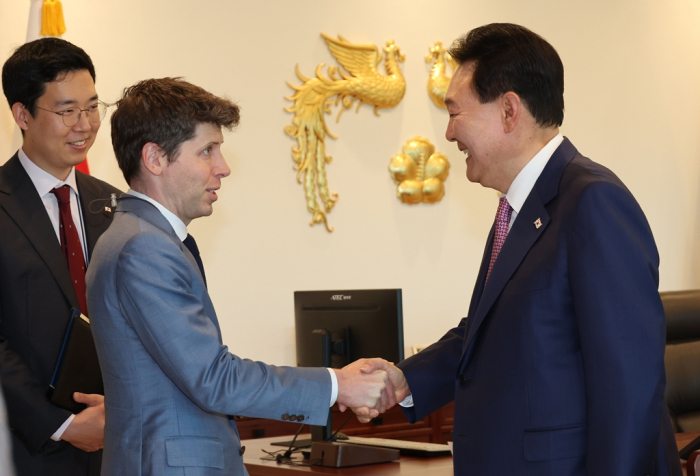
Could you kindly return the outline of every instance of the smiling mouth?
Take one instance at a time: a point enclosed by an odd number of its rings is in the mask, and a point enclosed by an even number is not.
[[[466,148],[460,151],[467,157],[465,158],[468,158],[470,157],[470,153],[469,149]]]
[[[86,141],[87,140],[81,140],[83,141],[70,142],[67,144],[80,147],[81,146],[85,145]]]

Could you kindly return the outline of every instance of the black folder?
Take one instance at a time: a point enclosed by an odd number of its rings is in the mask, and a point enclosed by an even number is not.
[[[73,309],[69,323],[47,395],[48,399],[56,405],[77,414],[87,406],[74,401],[73,392],[104,395],[104,391],[100,367],[88,318],[80,313],[80,311]]]

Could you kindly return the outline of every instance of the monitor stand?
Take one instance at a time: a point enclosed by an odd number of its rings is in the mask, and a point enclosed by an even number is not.
[[[320,367],[329,368],[333,367],[334,356],[339,353],[344,357],[339,361],[345,364],[349,358],[349,348],[348,344],[349,338],[347,327],[335,332],[335,343],[333,340],[334,334],[324,329],[315,329],[312,333],[314,345],[318,352],[317,357],[316,366]],[[311,439],[306,438],[301,440],[294,441],[294,448],[310,447],[313,442],[323,442],[336,441],[338,437],[331,439],[332,434],[332,415],[330,407],[329,409],[325,426],[318,426],[310,425],[311,431]],[[272,443],[272,445],[290,447],[292,440]]]
[[[400,459],[400,454],[399,450],[395,449],[338,443],[336,442],[313,442],[310,459],[320,466],[338,468],[392,462]]]
[[[317,329],[312,332],[314,339],[314,344],[318,351],[318,355],[319,359],[317,363],[319,367],[331,368],[333,346],[331,333],[323,329]],[[299,448],[311,446],[312,442],[318,441],[318,442],[331,440],[332,432],[332,416],[331,409],[329,408],[325,426],[316,426],[310,425],[311,431],[311,439],[296,440],[293,447]],[[272,445],[290,447],[292,440],[272,443]]]

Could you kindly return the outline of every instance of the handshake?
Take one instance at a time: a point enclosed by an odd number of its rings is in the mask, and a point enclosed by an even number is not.
[[[364,423],[368,422],[396,404],[403,401],[411,393],[406,380],[401,370],[388,361],[378,358],[358,360],[341,369],[334,369],[338,383],[338,391],[337,402],[342,412],[348,407],[356,414],[359,421]]]

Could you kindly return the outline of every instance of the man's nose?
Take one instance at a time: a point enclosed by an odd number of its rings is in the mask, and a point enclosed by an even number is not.
[[[92,129],[93,125],[89,120],[87,111],[80,111],[77,123],[73,127],[73,129],[81,131],[88,131]]]
[[[451,120],[448,123],[445,134],[446,139],[451,142],[457,141],[454,135]]]
[[[222,155],[221,160],[220,169],[217,175],[221,176],[222,178],[225,177],[229,176],[231,171],[224,157]]]

